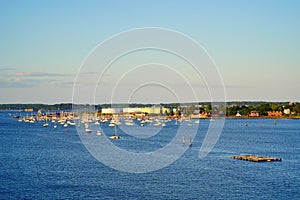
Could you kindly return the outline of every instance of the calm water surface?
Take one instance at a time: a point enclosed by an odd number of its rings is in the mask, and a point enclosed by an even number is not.
[[[218,142],[212,152],[204,159],[200,160],[198,156],[200,147],[210,120],[201,120],[199,130],[192,147],[188,149],[182,157],[168,167],[154,172],[143,174],[133,174],[116,171],[98,162],[87,150],[82,143],[74,127],[69,127],[68,132],[60,125],[56,130],[51,127],[44,128],[41,122],[31,123],[21,123],[8,114],[15,112],[1,111],[0,118],[0,199],[116,199],[265,199],[300,199],[300,120],[277,120],[276,127],[271,119],[233,120],[226,120],[224,129]],[[135,141],[135,139],[120,132],[121,140],[116,141],[120,147],[131,150],[146,151],[164,146],[172,137],[171,133],[177,131],[173,121],[169,123],[157,137],[153,137],[151,140]],[[251,154],[267,155],[275,157],[282,157],[283,162],[255,163],[230,159],[230,155]],[[111,128],[106,125],[105,130]],[[249,126],[244,126],[247,121]]]

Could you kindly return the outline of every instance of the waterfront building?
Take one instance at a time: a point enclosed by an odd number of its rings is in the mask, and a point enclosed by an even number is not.
[[[257,111],[250,111],[249,117],[259,117],[260,115],[261,114]]]

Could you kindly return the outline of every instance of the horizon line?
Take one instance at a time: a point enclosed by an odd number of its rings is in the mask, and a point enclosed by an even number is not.
[[[112,103],[104,102],[106,103],[82,103],[64,102],[52,103],[32,102],[28,103],[24,102],[2,103],[0,103],[0,105],[4,105],[13,104],[15,105],[20,104],[18,105],[27,104],[37,104],[48,105],[65,104],[84,105],[93,105],[112,104],[118,104],[116,105],[125,104],[131,105],[134,104],[151,104],[155,105],[162,104],[183,104],[202,103],[218,103],[222,102],[227,103],[240,103],[244,102],[255,103],[300,103],[300,101],[282,100],[284,101],[276,100],[230,100],[228,101],[208,101],[188,102],[154,102],[142,102],[144,103],[138,102],[134,102],[128,103],[124,102]]]

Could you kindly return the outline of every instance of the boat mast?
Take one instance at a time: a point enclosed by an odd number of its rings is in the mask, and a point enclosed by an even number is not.
[[[189,145],[191,148],[192,144],[192,138],[190,134],[189,136]]]

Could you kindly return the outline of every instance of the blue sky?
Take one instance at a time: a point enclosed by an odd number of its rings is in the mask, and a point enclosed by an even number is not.
[[[144,27],[159,27],[172,29],[183,33],[191,37],[204,46],[220,70],[226,88],[227,100],[242,100],[291,101],[300,101],[300,94],[298,90],[300,83],[299,75],[300,51],[300,2],[296,0],[269,0],[261,1],[257,0],[208,1],[78,1],[72,0],[56,1],[12,1],[0,0],[0,103],[55,103],[72,101],[72,89],[75,76],[81,64],[91,50],[101,42],[113,35],[130,29]]]

